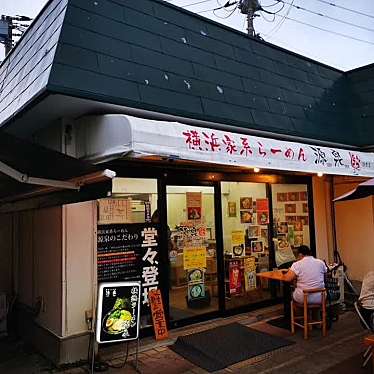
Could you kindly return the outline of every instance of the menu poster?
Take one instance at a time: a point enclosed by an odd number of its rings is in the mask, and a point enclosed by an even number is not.
[[[269,203],[268,199],[264,198],[266,199],[258,199],[256,200],[257,218],[257,223],[261,225],[264,225],[269,224]]]
[[[141,223],[139,224],[124,224],[99,225],[97,229],[97,260],[98,278],[99,282],[108,281],[124,280],[129,281],[142,281],[142,305],[148,305],[148,291],[152,289],[157,289],[159,282],[159,270],[158,266],[159,262],[158,225],[149,223]]]
[[[187,219],[190,220],[200,220],[202,217],[202,193],[200,192],[187,192],[186,195],[187,215]]]
[[[232,243],[232,252],[234,256],[243,256],[245,253],[244,248],[245,250],[245,232],[240,230],[235,230],[237,231],[232,231],[231,235]]]
[[[245,286],[245,290],[248,291],[255,289],[256,289],[256,270],[255,257],[248,257],[244,259],[244,274]]]
[[[140,282],[117,282],[113,283],[102,283],[99,287],[96,332],[96,339],[98,343],[109,343],[133,340],[138,338],[139,334],[139,320],[140,310],[141,288]]]
[[[108,198],[106,199],[100,199],[98,205],[99,209],[98,220],[98,224],[107,224],[132,223],[132,218],[131,199],[118,199]]]
[[[186,247],[184,248],[183,249],[183,260],[184,270],[188,270],[202,268],[206,268],[207,264],[206,253],[206,248],[204,247]]]
[[[241,274],[240,265],[239,261],[230,261],[229,264],[229,284],[230,294],[232,295],[236,295],[241,293],[242,285]]]

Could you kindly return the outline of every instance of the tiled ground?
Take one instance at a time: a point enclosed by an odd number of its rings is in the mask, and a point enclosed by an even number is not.
[[[296,344],[286,347],[281,350],[238,363],[216,373],[221,374],[235,373],[262,374],[268,373],[287,374],[316,374],[326,371],[332,374],[341,374],[341,368],[334,371],[333,366],[350,358],[350,368],[348,372],[354,374],[363,374],[370,373],[370,367],[365,371],[360,368],[360,353],[363,349],[362,340],[365,334],[353,312],[347,312],[341,315],[339,321],[334,324],[327,337],[322,338],[319,330],[313,331],[311,338],[306,341],[303,340],[301,330],[294,336],[285,330],[274,327],[264,321],[279,314],[281,307],[273,307],[254,312],[243,314],[228,318],[216,320],[189,327],[171,331],[170,339],[157,343],[151,338],[144,339],[141,343],[139,358],[139,369],[142,374],[189,374],[206,373],[206,371],[194,365],[169,349],[168,345],[172,344],[178,335],[183,335],[208,329],[235,321],[259,330],[294,340]],[[80,374],[88,372],[86,367],[63,370],[54,369],[38,355],[29,353],[21,350],[17,355],[4,361],[0,359],[0,373],[14,374],[47,373]],[[101,358],[113,366],[123,365],[123,352],[114,351],[114,347],[101,351]],[[137,372],[128,364],[121,369],[111,368],[105,373],[112,374],[132,374]],[[134,357],[130,349],[129,363],[134,363]]]

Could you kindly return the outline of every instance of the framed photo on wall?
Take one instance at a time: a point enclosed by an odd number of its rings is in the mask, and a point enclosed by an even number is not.
[[[288,201],[298,201],[300,200],[299,193],[300,192],[288,192],[287,197],[288,197]]]
[[[240,200],[240,209],[252,209],[253,205],[253,202],[252,197],[241,197]]]
[[[234,201],[229,201],[228,204],[228,217],[237,217],[237,211],[236,202]]]
[[[240,219],[241,223],[253,223],[254,221],[254,216],[252,211],[250,210],[246,211],[242,210],[240,212]]]
[[[296,213],[296,204],[294,203],[292,204],[285,204],[285,213],[287,214],[292,213],[290,214],[295,213]]]
[[[260,236],[260,226],[256,225],[249,225],[247,229],[247,234],[248,238],[256,238]]]
[[[262,240],[258,240],[256,241],[252,241],[251,244],[251,250],[253,254],[263,253],[264,251],[264,242]]]

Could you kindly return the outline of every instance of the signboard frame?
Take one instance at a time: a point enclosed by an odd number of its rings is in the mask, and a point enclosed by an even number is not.
[[[140,312],[141,304],[140,306],[141,294],[141,282],[137,281],[124,281],[122,282],[104,282],[99,285],[98,292],[97,305],[96,322],[95,335],[97,343],[102,344],[112,343],[119,342],[126,342],[135,340],[139,339],[140,323]],[[123,287],[129,288],[136,287],[138,288],[136,306],[136,336],[130,337],[124,337],[120,339],[107,340],[103,340],[101,336],[102,328],[103,309],[104,295],[104,288],[115,288],[117,289]]]

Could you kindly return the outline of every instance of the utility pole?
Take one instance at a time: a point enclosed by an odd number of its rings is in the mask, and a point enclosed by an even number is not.
[[[13,16],[1,15],[0,22],[0,43],[4,44],[5,50],[5,55],[8,55],[13,46],[14,42],[13,37],[20,37],[29,25],[27,24],[21,24],[18,22],[27,22],[33,20],[26,16]],[[20,33],[16,33],[17,30]]]
[[[241,13],[246,15],[247,17],[247,32],[249,37],[256,37],[256,35],[253,22],[254,18],[258,15],[254,14],[261,9],[261,7],[258,0],[240,0],[239,3],[238,8],[240,9]]]
[[[8,36],[4,43],[5,49],[5,55],[8,55],[13,46],[13,25],[12,18],[8,16],[5,16],[6,21],[8,25]]]

